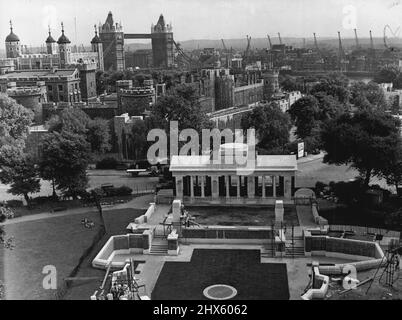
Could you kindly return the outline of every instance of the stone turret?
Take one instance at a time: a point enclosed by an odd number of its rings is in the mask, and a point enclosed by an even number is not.
[[[15,34],[14,35],[12,21],[10,21],[10,34],[6,37],[5,41],[6,53],[6,57],[9,58],[16,58],[20,56],[21,55],[20,46],[20,41],[19,37]]]

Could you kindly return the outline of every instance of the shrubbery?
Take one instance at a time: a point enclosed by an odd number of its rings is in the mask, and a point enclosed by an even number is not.
[[[118,160],[112,157],[107,157],[97,162],[96,167],[96,169],[116,169],[117,165],[118,167],[119,162]]]
[[[23,201],[19,200],[8,200],[7,202],[6,200],[6,205],[11,208],[13,208],[22,207],[23,205]]]
[[[86,196],[84,195],[83,194],[83,199],[85,200],[89,200],[91,196],[91,191],[96,191],[99,197],[105,197],[122,196],[126,196],[131,195],[133,190],[130,187],[126,186],[121,186],[119,187],[98,188],[93,189],[88,192]]]

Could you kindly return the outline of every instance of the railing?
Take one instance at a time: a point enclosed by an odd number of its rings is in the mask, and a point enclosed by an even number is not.
[[[331,225],[333,224],[329,225],[329,230],[332,231],[351,231],[356,233],[357,234],[377,234],[389,237],[400,238],[401,234],[401,232],[397,231],[389,230],[381,228],[367,227],[363,226],[345,225]]]

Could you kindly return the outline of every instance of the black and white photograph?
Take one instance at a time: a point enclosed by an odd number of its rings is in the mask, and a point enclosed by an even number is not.
[[[146,310],[147,317],[189,318],[203,316],[209,319],[222,315],[245,318],[253,312],[253,302],[299,300],[301,305],[310,304],[304,300],[400,300],[402,296],[402,275],[400,271],[402,245],[402,0],[68,0],[0,0],[0,300],[83,300],[96,310],[94,300],[132,300]],[[309,315],[325,316],[311,309]]]

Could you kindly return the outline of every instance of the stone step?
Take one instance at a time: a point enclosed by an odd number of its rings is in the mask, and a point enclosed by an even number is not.
[[[151,251],[154,250],[167,250],[168,248],[167,244],[166,246],[164,246],[152,245],[151,247]]]

